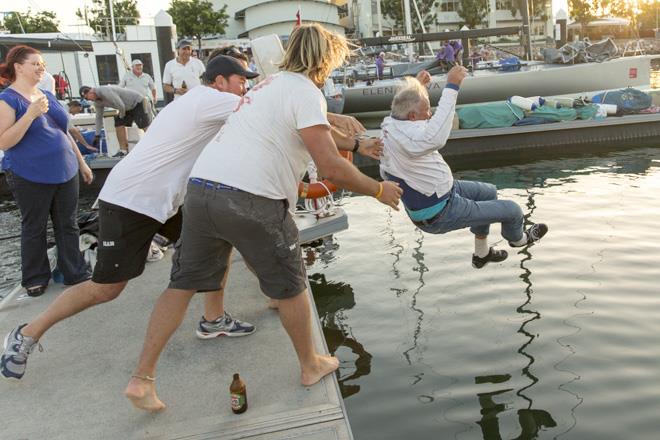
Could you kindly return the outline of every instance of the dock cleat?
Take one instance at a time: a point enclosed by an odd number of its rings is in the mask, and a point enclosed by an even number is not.
[[[227,336],[231,337],[244,336],[251,334],[255,331],[255,325],[232,318],[230,314],[226,312],[224,314],[214,321],[208,321],[202,317],[197,328],[196,333],[197,337],[201,339],[210,339],[221,336]]]
[[[473,253],[472,260],[472,266],[477,269],[483,268],[487,264],[490,262],[499,262],[503,261],[508,257],[508,253],[504,250],[496,250],[492,247],[489,247],[489,253],[484,257],[480,257]]]
[[[21,379],[25,373],[28,355],[38,346],[42,351],[41,345],[31,337],[23,336],[20,330],[28,324],[24,324],[17,327],[8,334],[4,341],[4,350],[0,359],[0,373],[6,378]]]
[[[548,226],[543,223],[538,223],[533,225],[524,232],[527,238],[527,241],[520,245],[516,245],[511,242],[508,243],[512,247],[521,247],[534,244],[542,238],[548,231]]]

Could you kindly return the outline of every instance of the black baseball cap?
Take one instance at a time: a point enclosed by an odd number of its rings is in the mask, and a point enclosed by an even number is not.
[[[228,77],[234,74],[246,77],[248,79],[252,79],[258,77],[259,73],[245,69],[241,62],[234,58],[224,55],[218,55],[208,62],[204,76],[208,82],[213,82],[219,74],[224,77]]]

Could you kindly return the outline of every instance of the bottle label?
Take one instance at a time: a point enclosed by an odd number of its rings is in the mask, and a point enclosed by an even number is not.
[[[233,410],[239,410],[245,405],[246,401],[246,396],[243,394],[231,393],[231,406]]]

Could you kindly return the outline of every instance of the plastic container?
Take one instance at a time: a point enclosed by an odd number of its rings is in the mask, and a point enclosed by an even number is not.
[[[607,114],[608,115],[616,115],[618,109],[617,105],[613,104],[596,104],[598,105],[600,109],[604,110]]]
[[[573,108],[574,106],[574,102],[575,102],[574,98],[555,98],[554,100],[557,104],[557,108]]]
[[[546,101],[546,99],[540,96],[532,96],[534,97],[530,97],[526,98],[528,99],[535,103],[534,104],[538,107],[545,105]]]
[[[281,42],[278,36],[274,34],[259,37],[251,41],[251,45],[252,51],[259,73],[266,76],[277,73],[280,70],[278,66],[284,58],[284,50]]]
[[[525,110],[532,111],[538,107],[534,101],[530,99],[519,96],[512,96],[507,100],[512,104],[517,106]]]

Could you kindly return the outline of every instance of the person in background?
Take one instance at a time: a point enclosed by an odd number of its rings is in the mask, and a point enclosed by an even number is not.
[[[440,63],[444,69],[449,70],[455,63],[455,56],[454,49],[449,41],[444,41],[443,46],[436,55],[436,60],[440,61]]]
[[[57,74],[53,76],[55,83],[56,95],[59,100],[64,100],[66,97],[69,85],[63,74]]]
[[[462,44],[459,40],[451,40],[450,42],[450,46],[451,46],[454,52],[454,59],[456,64],[461,65],[463,64],[462,59],[464,50]]]
[[[191,89],[201,84],[201,77],[205,70],[204,64],[197,58],[192,58],[192,44],[189,40],[183,39],[177,43],[177,56],[166,63],[163,73],[163,87],[165,92],[174,94],[174,101]]]
[[[214,49],[208,56],[207,61],[208,62],[214,58],[219,55],[223,55],[230,56],[243,62],[244,62],[246,67],[249,68],[248,60],[249,62],[248,56],[235,45],[226,46]],[[250,69],[249,70],[254,72],[254,70]]]
[[[69,133],[73,138],[81,146],[88,151],[81,151],[82,154],[97,153],[99,149],[89,144],[82,134],[78,128],[74,125],[71,117],[69,117],[68,125],[67,128]],[[82,106],[80,102],[75,100],[68,103],[68,111],[71,116],[78,114],[83,112]]]
[[[184,198],[188,177],[196,158],[211,138],[215,136],[236,107],[245,91],[245,80],[251,75],[238,61],[223,56],[210,62],[205,77],[205,84],[192,90],[179,100],[165,107],[154,120],[153,129],[146,133],[130,154],[112,169],[99,195],[99,229],[97,262],[91,280],[67,289],[52,302],[45,311],[26,324],[18,325],[5,339],[10,342],[2,355],[0,374],[20,380],[25,374],[28,356],[43,335],[54,325],[93,306],[114,300],[121,294],[130,280],[138,277],[143,272],[153,236],[158,233],[173,241],[179,239],[182,217],[180,208]],[[206,292],[204,314],[195,332],[199,339],[210,339],[220,336],[244,336],[254,332],[254,326],[231,317],[225,310],[223,301],[224,289]],[[84,343],[86,335],[81,335],[80,343]]]
[[[377,79],[381,80],[382,79],[384,78],[384,69],[385,65],[384,58],[385,54],[384,52],[380,52],[376,59],[376,69]]]
[[[119,110],[119,115],[115,117],[115,126],[120,149],[113,157],[122,157],[128,154],[128,140],[126,127],[130,127],[134,121],[140,129],[147,131],[153,117],[149,103],[149,99],[136,91],[112,85],[94,87],[82,86],[80,89],[80,94],[83,98],[92,101],[94,104],[96,117],[96,134],[94,145],[96,148],[100,140],[101,129],[103,128],[104,107],[109,107]]]
[[[38,296],[44,293],[51,277],[51,271],[47,253],[47,228],[49,215],[52,221],[57,249],[57,265],[64,277],[64,284],[74,285],[90,278],[90,271],[79,250],[79,233],[77,221],[79,170],[85,183],[91,183],[93,175],[67,131],[68,116],[66,111],[53,94],[37,87],[45,75],[45,67],[40,52],[28,46],[20,45],[9,50],[4,64],[0,65],[0,76],[9,81],[10,86],[0,94],[0,147],[5,153],[2,165],[8,185],[13,194],[21,214],[21,253],[22,285],[30,296]]]
[[[333,69],[343,64],[349,52],[346,40],[316,24],[304,24],[292,30],[280,72],[267,78],[246,94],[219,134],[202,151],[191,172],[184,204],[184,222],[174,257],[169,288],[162,293],[153,310],[139,362],[125,392],[136,407],[153,412],[166,408],[157,396],[154,382],[157,360],[170,338],[182,321],[190,301],[196,292],[222,288],[234,246],[258,277],[262,293],[278,301],[280,319],[292,342],[300,364],[300,381],[303,386],[311,386],[338,368],[338,359],[317,352],[312,339],[310,303],[296,225],[289,211],[296,204],[298,183],[312,157],[321,173],[341,187],[377,198],[381,203],[396,209],[400,194],[399,186],[391,182],[380,183],[360,173],[356,167],[341,157],[331,137],[324,98],[320,88]]]
[[[257,72],[258,69],[255,61],[254,58],[251,58],[249,64],[249,69],[254,72]]]
[[[488,246],[489,225],[493,223],[502,223],[501,234],[511,247],[521,247],[535,243],[547,233],[548,227],[543,223],[534,224],[525,231],[523,213],[519,205],[511,200],[497,200],[497,189],[494,185],[482,182],[454,180],[451,170],[438,150],[445,146],[451,131],[457,97],[462,82],[467,75],[467,70],[461,66],[455,66],[448,72],[446,84],[434,115],[432,116],[428,94],[426,78],[424,83],[408,77],[393,99],[391,116],[386,117],[381,126],[383,133],[384,150],[380,166],[381,176],[385,179],[399,183],[404,192],[401,198],[410,220],[422,231],[433,234],[440,234],[468,227],[475,236],[475,250],[472,256],[473,268],[481,268],[490,262],[501,262],[507,258],[507,252]]]
[[[143,72],[143,62],[139,59],[133,60],[131,70],[126,73],[120,82],[118,86],[133,90],[143,95],[148,97],[153,107],[157,100],[157,90],[153,78],[147,73]]]

